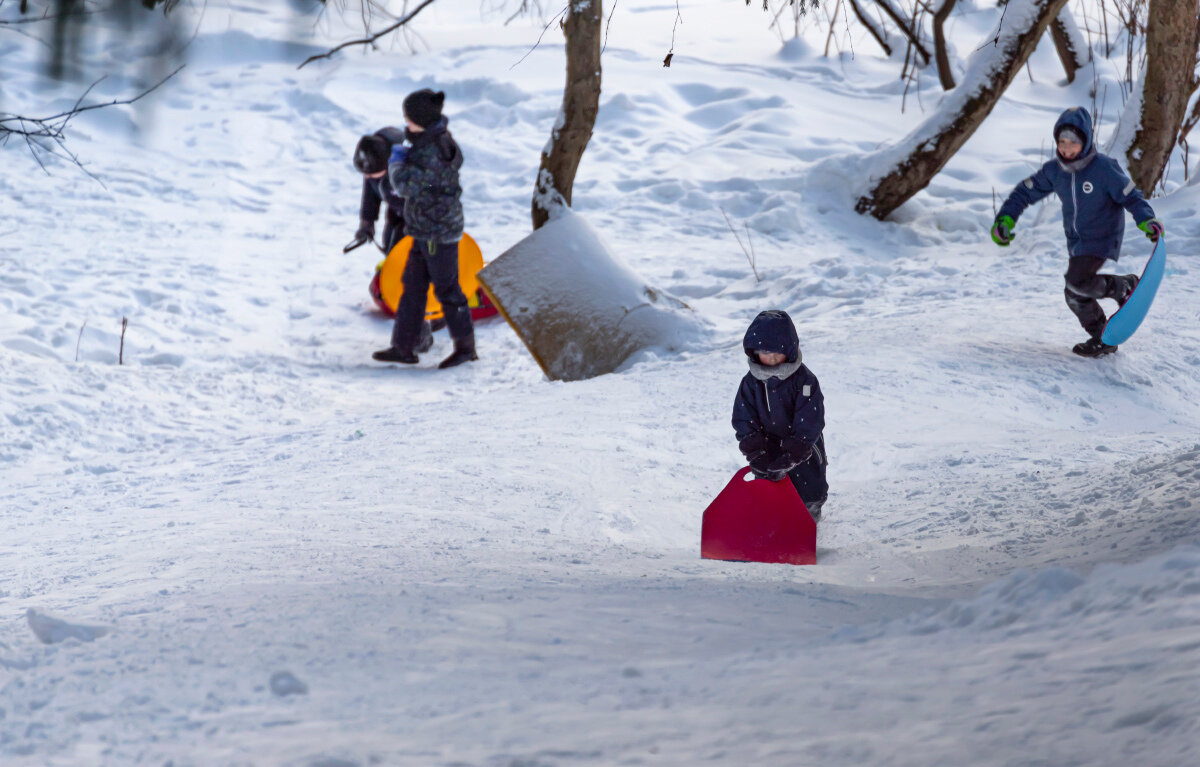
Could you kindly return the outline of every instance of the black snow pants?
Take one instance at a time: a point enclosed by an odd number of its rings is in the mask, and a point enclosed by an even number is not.
[[[396,313],[392,336],[392,348],[412,352],[421,337],[429,285],[432,281],[435,295],[442,306],[449,333],[456,342],[473,341],[473,326],[468,301],[460,286],[458,270],[458,246],[457,242],[441,243],[414,239],[402,277],[403,291]]]
[[[1069,259],[1068,269],[1065,275],[1065,288],[1064,293],[1067,305],[1076,316],[1084,330],[1092,337],[1098,338],[1105,328],[1107,317],[1097,301],[1102,298],[1114,298],[1126,290],[1130,277],[1098,273],[1106,259],[1088,256],[1077,256]]]
[[[826,477],[827,465],[824,440],[822,435],[818,440],[809,459],[793,468],[788,475],[800,498],[808,505],[814,502],[824,502],[828,495],[829,486]]]

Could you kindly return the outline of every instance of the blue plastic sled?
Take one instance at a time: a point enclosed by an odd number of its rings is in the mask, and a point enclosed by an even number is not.
[[[1165,237],[1160,236],[1146,265],[1137,286],[1125,304],[1109,319],[1101,336],[1101,342],[1114,346],[1123,343],[1131,337],[1138,328],[1146,316],[1154,299],[1165,272],[1166,253],[1165,248]]]

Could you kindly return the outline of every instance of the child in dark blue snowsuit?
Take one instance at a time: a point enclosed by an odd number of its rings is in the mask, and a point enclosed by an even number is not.
[[[824,419],[823,397],[818,380],[802,362],[797,331],[789,315],[780,309],[759,313],[746,332],[743,343],[750,370],[741,381],[733,408],[732,424],[742,452],[757,477],[779,482],[787,475],[814,518],[818,520],[828,493],[825,450],[823,437]]]
[[[1099,340],[1108,320],[1097,299],[1110,298],[1123,306],[1137,284],[1137,275],[1098,274],[1107,259],[1117,262],[1124,232],[1124,211],[1128,210],[1141,230],[1156,243],[1164,229],[1141,193],[1114,159],[1098,152],[1094,144],[1091,115],[1082,107],[1074,107],[1064,111],[1055,124],[1056,158],[1016,186],[999,211],[990,233],[997,245],[1008,246],[1012,240],[1016,220],[1027,207],[1054,192],[1062,200],[1063,223],[1068,245],[1069,263],[1065,278],[1065,300],[1090,338],[1074,347],[1072,351],[1083,356],[1094,357],[1115,352],[1118,348]]]
[[[412,364],[419,362],[416,350],[430,283],[443,309],[446,325],[454,343],[454,352],[439,364],[439,368],[453,367],[478,359],[469,304],[459,282],[458,245],[463,236],[464,220],[459,172],[463,164],[463,154],[448,130],[448,120],[442,113],[446,93],[423,89],[409,94],[403,102],[409,148],[394,149],[388,167],[388,176],[397,196],[403,199],[405,224],[414,241],[402,277],[404,289],[397,309],[390,347],[373,353],[373,358],[379,361]]]

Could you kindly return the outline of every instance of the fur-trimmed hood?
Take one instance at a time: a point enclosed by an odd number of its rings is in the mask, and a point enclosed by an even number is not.
[[[802,355],[795,326],[789,315],[784,310],[768,310],[759,313],[752,322],[743,339],[743,347],[748,360],[750,372],[756,379],[765,381],[771,378],[787,379],[802,366]],[[756,353],[761,351],[785,354],[786,361],[776,366],[765,366],[758,362]]]

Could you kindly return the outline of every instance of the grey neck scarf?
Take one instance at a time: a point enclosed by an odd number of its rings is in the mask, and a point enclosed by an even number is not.
[[[1061,168],[1065,171],[1071,173],[1080,171],[1087,167],[1097,155],[1097,150],[1094,144],[1088,151],[1069,163],[1065,161],[1055,152],[1056,158]]]
[[[766,366],[752,359],[748,360],[750,372],[754,378],[761,381],[765,381],[773,377],[783,380],[787,379],[799,369],[802,364],[802,357],[798,354],[796,362],[785,362],[775,366]]]

